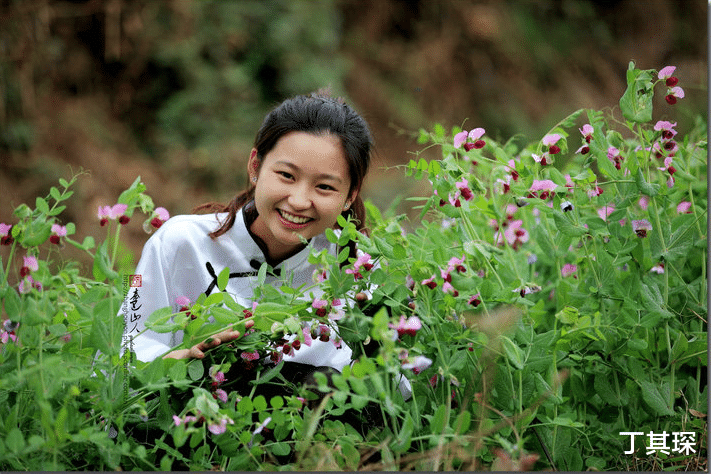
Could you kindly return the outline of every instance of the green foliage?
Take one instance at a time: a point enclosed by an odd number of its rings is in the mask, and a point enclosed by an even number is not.
[[[617,470],[642,461],[674,470],[705,458],[707,386],[701,372],[707,370],[706,219],[706,158],[705,124],[670,138],[641,115],[643,107],[627,95],[620,105],[628,122],[621,124],[597,111],[577,111],[550,130],[560,136],[560,153],[568,156],[566,168],[540,164],[540,155],[554,152],[542,139],[524,146],[483,137],[484,146],[458,146],[442,125],[420,135],[422,145],[431,142],[441,148],[442,160],[413,159],[405,171],[415,179],[428,179],[436,193],[419,199],[424,218],[411,233],[403,232],[403,216],[386,218],[368,203],[370,237],[356,233],[353,223],[339,217],[340,232],[326,232],[329,240],[344,246],[355,240],[361,255],[313,253],[309,261],[319,267],[319,283],[298,288],[259,285],[255,290],[256,308],[242,308],[226,290],[228,268],[217,277],[219,291],[178,312],[166,307],[151,314],[145,326],[159,332],[183,331],[185,348],[231,327],[245,335],[208,351],[204,360],[157,359],[147,364],[129,359],[119,308],[124,295],[122,277],[115,269],[121,224],[109,219],[104,240],[74,240],[75,226],[68,223],[58,245],[47,241],[77,179],[62,180],[31,207],[22,203],[13,213],[17,220],[1,241],[10,247],[2,267],[0,294],[5,312],[0,347],[0,468],[7,470],[277,470],[349,470],[366,469],[467,470],[527,468],[569,470]],[[305,386],[295,386],[278,361],[282,354],[316,338],[351,347],[354,360],[339,373],[315,373]],[[687,456],[646,455],[644,438],[638,436],[635,455],[625,458],[629,432],[695,432],[697,453]],[[154,205],[139,177],[118,199],[128,216],[140,211],[151,218]],[[60,259],[61,245],[68,243],[92,255],[91,278],[81,274],[76,263]],[[631,66],[629,90],[653,91],[654,71],[640,71]],[[586,116],[592,139],[578,138],[590,152],[572,151],[576,124]],[[676,145],[672,173],[662,154],[671,139]],[[269,269],[265,263],[257,276],[263,284]]]

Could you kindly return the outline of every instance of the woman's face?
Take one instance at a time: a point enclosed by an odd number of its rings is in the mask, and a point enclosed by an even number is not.
[[[250,178],[257,177],[255,192],[255,204],[259,215],[250,229],[266,243],[270,258],[279,260],[285,258],[302,246],[299,236],[308,240],[335,225],[338,215],[343,212],[346,201],[352,202],[356,194],[349,195],[350,179],[346,157],[339,139],[330,134],[316,135],[305,132],[289,132],[281,137],[271,151],[266,154],[261,165],[254,148],[250,156],[249,165]]]

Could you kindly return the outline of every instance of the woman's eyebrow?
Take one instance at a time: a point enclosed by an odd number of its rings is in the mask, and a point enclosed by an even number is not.
[[[316,176],[317,179],[322,179],[334,181],[339,183],[343,183],[342,179],[335,175],[326,173],[321,173]],[[285,166],[293,170],[297,171],[301,171],[299,167],[292,163],[287,161],[276,161],[274,164]]]

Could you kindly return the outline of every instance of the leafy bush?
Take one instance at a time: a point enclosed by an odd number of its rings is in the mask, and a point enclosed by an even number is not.
[[[413,159],[405,171],[416,179],[428,178],[435,192],[420,199],[423,219],[414,232],[404,232],[401,217],[386,219],[370,204],[371,237],[359,234],[352,223],[341,220],[342,233],[326,232],[332,242],[356,241],[361,254],[310,255],[319,268],[311,288],[257,286],[254,308],[242,308],[224,290],[185,305],[176,313],[170,307],[154,312],[147,325],[157,331],[185,330],[185,346],[232,326],[246,332],[242,338],[212,350],[204,360],[157,359],[149,364],[131,360],[120,308],[131,279],[114,271],[120,231],[139,210],[147,216],[143,227],[159,226],[165,215],[146,194],[140,178],[110,207],[99,209],[108,234],[98,247],[93,237],[74,241],[75,225],[57,223],[76,177],[37,201],[34,209],[24,204],[15,209],[16,224],[0,226],[3,244],[9,246],[0,289],[5,313],[0,356],[0,468],[11,470],[200,469],[390,469],[411,470],[617,469],[704,468],[706,437],[706,235],[702,224],[706,211],[706,131],[702,120],[682,138],[671,122],[651,120],[654,88],[666,87],[667,95],[682,98],[669,66],[658,72],[629,66],[627,91],[620,102],[621,119],[591,110],[577,110],[539,140],[521,147],[514,139],[501,144],[485,136],[485,129],[420,131],[420,143],[441,148],[442,160]],[[306,387],[292,386],[279,361],[281,356],[316,338],[352,347],[355,361],[340,374],[314,373]],[[667,453],[638,437],[634,454],[624,433],[694,433],[694,451],[680,452],[669,436]],[[82,276],[75,262],[60,260],[61,245],[71,244],[94,255],[92,276]],[[218,288],[225,290],[229,269],[218,277]],[[310,291],[318,285],[325,295],[315,300]],[[269,385],[276,385],[282,393],[265,395]]]

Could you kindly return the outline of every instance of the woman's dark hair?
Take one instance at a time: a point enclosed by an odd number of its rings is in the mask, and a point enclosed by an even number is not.
[[[286,100],[272,110],[265,118],[256,136],[254,145],[260,165],[282,136],[294,131],[311,133],[315,135],[330,134],[340,139],[348,165],[350,181],[349,195],[355,190],[360,190],[369,166],[371,149],[373,142],[369,128],[365,120],[354,110],[341,99],[332,98],[322,91],[308,95],[301,95]],[[228,204],[208,203],[196,207],[192,212],[227,212],[228,216],[219,228],[209,234],[214,239],[227,232],[234,224],[237,211],[254,198],[255,184],[250,182],[249,187],[235,196]],[[346,212],[341,213],[345,217],[351,217],[359,231],[365,232],[365,208],[359,194]]]

